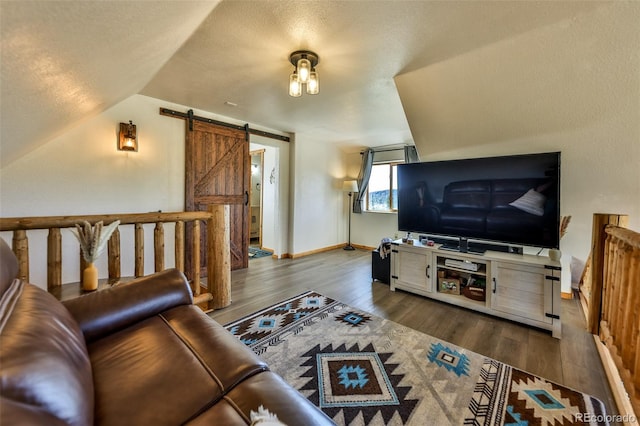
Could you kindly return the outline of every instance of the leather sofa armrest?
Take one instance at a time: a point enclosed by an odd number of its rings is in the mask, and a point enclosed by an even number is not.
[[[121,329],[174,307],[193,303],[193,297],[186,276],[176,269],[169,269],[123,284],[63,302],[65,306],[79,324],[87,343],[94,341]]]

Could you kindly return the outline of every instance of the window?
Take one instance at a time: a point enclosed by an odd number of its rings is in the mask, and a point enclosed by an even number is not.
[[[371,174],[368,187],[367,186],[366,211],[393,212],[397,211],[397,165],[402,162],[389,162],[387,163],[379,163],[372,166]]]

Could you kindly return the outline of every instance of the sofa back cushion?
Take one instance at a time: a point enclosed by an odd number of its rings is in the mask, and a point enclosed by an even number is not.
[[[53,417],[69,425],[89,425],[93,423],[94,393],[91,367],[84,339],[78,325],[61,303],[44,290],[16,279],[0,297],[0,382],[2,386],[2,417],[16,420],[17,424],[32,424],[33,416]]]
[[[460,181],[449,183],[445,188],[443,198],[443,203],[446,208],[465,208],[487,210],[491,209],[491,182],[484,180],[473,180],[469,181]]]
[[[84,335],[85,340],[88,345],[95,341],[176,306],[193,304],[193,298],[189,284],[183,273],[176,269],[169,269],[142,278],[97,292],[89,294],[84,297],[67,300],[63,304],[78,323]]]

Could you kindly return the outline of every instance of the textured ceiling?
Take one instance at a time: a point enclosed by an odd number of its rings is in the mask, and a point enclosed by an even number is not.
[[[100,113],[115,104],[140,91],[201,23],[218,2],[124,1],[0,1],[1,69],[0,161],[5,165],[76,125],[81,121]]]
[[[411,135],[393,78],[397,76],[570,17],[593,6],[594,2],[502,1],[449,2],[435,1],[225,1],[219,2],[161,1],[122,1],[0,2],[2,26],[1,123],[1,162],[5,165],[84,120],[137,93],[205,110],[276,130],[301,133],[321,141],[356,146],[410,142]],[[319,54],[320,95],[291,98],[287,95],[287,78],[293,67],[287,62],[290,51],[307,48]],[[225,106],[226,100],[238,106]]]

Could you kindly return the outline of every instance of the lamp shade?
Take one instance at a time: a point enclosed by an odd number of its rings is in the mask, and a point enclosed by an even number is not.
[[[292,73],[290,76],[289,83],[289,95],[293,97],[300,97],[302,94],[302,85],[300,82],[296,73]]]
[[[357,181],[355,180],[346,180],[344,181],[343,182],[343,192],[358,192],[358,188]]]
[[[300,83],[306,84],[309,80],[311,69],[311,64],[309,60],[305,57],[304,57],[298,61],[296,73],[298,74]]]
[[[307,94],[314,95],[319,93],[319,81],[317,72],[313,69],[310,74],[309,76],[309,80],[306,86],[306,90]]]

